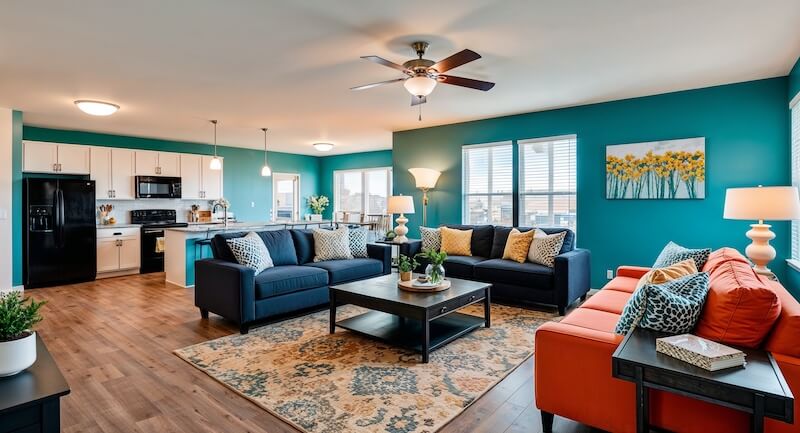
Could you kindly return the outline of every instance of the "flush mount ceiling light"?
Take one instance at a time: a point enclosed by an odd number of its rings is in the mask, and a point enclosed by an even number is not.
[[[327,152],[331,150],[334,146],[332,143],[318,142],[320,143],[314,143],[313,145],[316,150],[322,152]]]
[[[214,156],[210,162],[209,168],[212,170],[222,170],[222,165],[221,160],[217,157],[217,120],[209,120],[214,126]]]
[[[264,133],[264,164],[261,170],[261,176],[266,177],[271,176],[271,169],[267,162],[267,134],[268,128],[260,128]]]
[[[100,101],[88,100],[77,100],[73,102],[80,110],[88,114],[96,116],[107,116],[112,114],[119,110],[120,106],[110,103]]]

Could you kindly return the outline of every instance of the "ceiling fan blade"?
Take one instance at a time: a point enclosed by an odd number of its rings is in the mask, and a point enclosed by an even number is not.
[[[382,58],[378,56],[361,56],[362,59],[368,60],[372,62],[380,64],[406,73],[407,69],[403,66],[392,62]]]
[[[369,84],[355,87],[352,87],[351,90],[363,90],[387,84],[393,84],[391,83],[401,82],[406,80],[406,78],[398,78],[396,79],[388,80]]]
[[[484,81],[460,77],[445,75],[439,75],[438,78],[442,83],[465,87],[485,91],[492,89],[495,85],[495,83]]]
[[[438,72],[442,73],[457,67],[481,58],[479,54],[469,49],[465,49],[442,60],[430,67]]]
[[[411,106],[415,106],[426,103],[427,101],[425,96],[412,96]]]

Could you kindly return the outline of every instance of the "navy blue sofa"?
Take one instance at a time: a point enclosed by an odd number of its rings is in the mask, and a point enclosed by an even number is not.
[[[529,262],[521,263],[502,259],[504,248],[512,227],[485,225],[445,225],[445,227],[463,230],[472,229],[471,251],[474,256],[449,256],[444,264],[446,276],[492,283],[491,295],[493,300],[517,305],[522,304],[543,304],[557,306],[560,315],[565,314],[567,308],[578,299],[584,299],[590,288],[590,250],[575,248],[575,233],[567,228],[539,228],[549,234],[567,231],[564,242],[553,268]],[[410,254],[415,254],[421,251],[421,242],[415,242],[410,247]],[[422,273],[426,265],[422,259],[417,271]],[[523,232],[531,228],[518,228]]]
[[[200,260],[195,263],[195,303],[204,319],[212,312],[235,322],[239,325],[241,333],[245,334],[253,324],[263,321],[320,306],[329,302],[329,285],[338,284],[389,274],[391,270],[391,247],[387,245],[367,244],[368,258],[326,261],[314,263],[314,239],[312,230],[277,230],[257,232],[267,246],[275,266],[255,275],[254,270],[237,263],[225,239],[244,236],[248,232],[219,234],[210,241],[214,258]]]

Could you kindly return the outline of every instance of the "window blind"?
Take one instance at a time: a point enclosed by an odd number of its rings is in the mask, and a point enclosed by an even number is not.
[[[488,144],[464,146],[462,150],[463,177],[462,182],[463,189],[462,220],[463,224],[488,224],[513,225],[513,147],[511,142],[501,142]]]
[[[800,187],[800,103],[795,103],[791,110],[791,138],[792,142],[791,149],[792,177],[792,185],[796,187]],[[796,260],[800,260],[800,226],[797,221],[792,221],[791,257]]]
[[[518,141],[520,158],[519,168],[520,172],[519,205],[519,226],[550,226],[567,227],[575,231],[577,198],[576,183],[576,149],[577,141],[575,136],[522,140]]]
[[[361,215],[374,214],[385,214],[388,199],[392,191],[392,168],[373,168],[372,169],[342,170],[334,172],[334,195],[333,199],[334,209],[334,218],[341,218],[343,213],[348,213],[348,221],[352,221],[354,217],[360,218]]]

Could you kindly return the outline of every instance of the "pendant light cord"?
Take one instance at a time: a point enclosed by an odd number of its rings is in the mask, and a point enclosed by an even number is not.
[[[214,157],[217,158],[217,120],[212,120],[210,121],[214,126]]]
[[[264,157],[264,165],[267,166],[267,134],[268,128],[261,128],[264,133],[264,152],[265,150]]]

